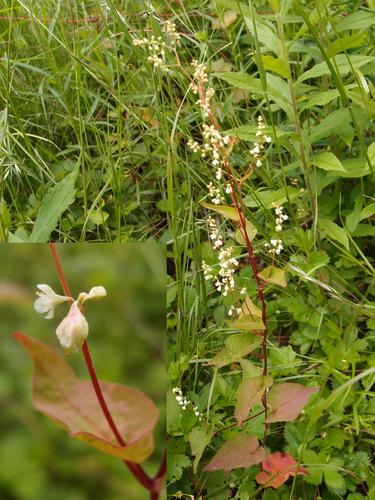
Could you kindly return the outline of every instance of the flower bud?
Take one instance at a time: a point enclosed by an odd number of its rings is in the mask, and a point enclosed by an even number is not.
[[[90,300],[99,300],[106,296],[106,291],[104,287],[102,286],[95,286],[88,292],[90,293],[82,292],[80,293],[77,301],[79,305],[83,305],[85,301]]]
[[[81,347],[88,334],[89,327],[86,319],[79,309],[77,302],[76,300],[71,306],[69,313],[60,323],[56,330],[56,334],[62,346],[67,354],[77,352]]]

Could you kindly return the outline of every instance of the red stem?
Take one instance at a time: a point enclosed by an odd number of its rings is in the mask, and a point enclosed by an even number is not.
[[[110,427],[120,446],[126,446],[126,443],[122,437],[113,419],[109,409],[105,401],[95,370],[89,350],[87,342],[85,340],[82,346],[83,354],[94,390],[103,413]],[[161,465],[158,474],[154,479],[148,476],[140,465],[124,460],[124,462],[135,477],[144,487],[150,491],[151,495],[151,500],[158,500],[166,471],[165,472],[164,459]],[[49,245],[59,279],[62,287],[66,296],[71,296],[71,292],[63,271],[60,259],[58,253],[56,243],[49,243]]]

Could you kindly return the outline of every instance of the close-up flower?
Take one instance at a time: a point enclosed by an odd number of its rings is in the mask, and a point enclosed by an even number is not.
[[[45,284],[40,284],[36,287],[41,291],[37,292],[38,297],[34,303],[34,307],[37,312],[43,314],[47,312],[46,319],[52,319],[54,316],[54,308],[58,305],[66,301],[72,300],[72,297],[63,296],[56,294],[50,286]]]

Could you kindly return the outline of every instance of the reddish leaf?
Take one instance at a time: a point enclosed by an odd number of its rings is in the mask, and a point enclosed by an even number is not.
[[[254,405],[261,403],[262,397],[266,388],[272,384],[272,378],[268,376],[261,376],[259,377],[254,377],[243,380],[239,386],[237,392],[237,401],[235,413],[239,426],[241,426],[249,411]]]
[[[151,400],[144,394],[138,390],[114,383],[100,382],[105,399],[120,433],[127,444],[126,448],[118,445],[97,401],[91,382],[78,379],[73,370],[58,354],[43,343],[18,331],[13,334],[16,339],[26,350],[34,362],[33,383],[33,403],[36,409],[50,417],[59,425],[69,432],[70,436],[85,442],[105,453],[129,461],[139,463],[145,460],[153,450],[154,446],[152,431],[158,418],[158,411]]]
[[[288,453],[276,452],[266,458],[262,463],[262,467],[263,471],[258,474],[255,479],[260,484],[264,485],[267,487],[279,488],[282,484],[286,482],[289,477],[298,474],[308,474],[305,468],[301,466],[297,466],[296,462]]]
[[[307,402],[311,394],[317,392],[319,389],[315,387],[307,387],[303,385],[294,383],[281,383],[283,384],[274,385],[268,394],[267,401],[270,408],[266,422],[267,423],[290,421],[295,420]]]
[[[205,466],[204,470],[211,471],[222,469],[226,471],[229,471],[235,468],[246,467],[259,463],[267,457],[266,451],[263,447],[259,447],[257,439],[244,433],[240,433],[223,444],[223,445],[209,463]]]

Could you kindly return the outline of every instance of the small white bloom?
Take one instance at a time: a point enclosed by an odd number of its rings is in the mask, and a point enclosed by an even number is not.
[[[88,292],[90,293],[82,292],[80,293],[77,301],[79,305],[81,305],[88,300],[99,300],[107,296],[106,291],[104,287],[102,286],[95,286]]]
[[[79,309],[77,302],[76,300],[71,306],[68,314],[59,325],[56,330],[56,334],[62,346],[67,354],[77,352],[81,347],[88,334],[89,329],[87,321]]]
[[[36,286],[41,292],[36,292],[38,296],[34,303],[34,308],[37,312],[42,314],[47,312],[46,319],[52,319],[54,316],[54,308],[59,304],[71,300],[71,297],[63,296],[56,294],[51,287],[45,284],[40,284]]]

